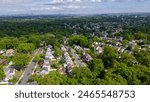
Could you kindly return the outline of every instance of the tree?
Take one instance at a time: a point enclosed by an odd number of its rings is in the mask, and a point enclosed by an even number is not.
[[[150,52],[146,51],[142,51],[144,50],[140,51],[136,51],[134,54],[135,57],[139,63],[148,67],[150,67]]]
[[[125,79],[121,76],[117,74],[107,73],[105,76],[104,81],[105,85],[127,85],[127,80]]]
[[[39,35],[31,35],[30,37],[29,35],[28,43],[30,43],[34,44],[35,47],[39,47],[40,45],[41,40]]]
[[[17,77],[13,77],[13,78],[8,81],[10,82],[15,83],[19,80],[18,79]]]
[[[102,71],[104,71],[104,66],[102,60],[94,58],[94,59],[90,61],[88,65],[91,71],[95,72],[97,75],[97,76],[101,75]]]
[[[131,41],[133,39],[133,35],[131,34],[124,34],[123,36],[125,40]]]
[[[0,82],[5,76],[5,72],[4,74],[3,66],[0,65]]]
[[[46,42],[46,44],[47,44],[50,45],[48,44],[53,45],[55,41],[55,36],[54,36],[51,34],[48,33],[44,35],[42,40]]]
[[[19,42],[18,43],[18,39],[11,37],[5,37],[7,38],[2,38],[4,39],[0,40],[0,48],[5,49],[12,49],[17,47]]]
[[[147,37],[145,33],[139,32],[138,32],[135,37],[135,38],[139,40],[140,39],[147,39]]]
[[[126,39],[122,41],[123,46],[125,46],[126,45],[130,42]]]
[[[65,75],[62,75],[57,72],[52,72],[48,74],[43,76],[42,78],[42,76],[34,75],[31,76],[29,81],[31,82],[34,81],[38,81],[36,82],[40,85],[60,85],[65,84],[65,82],[67,78]]]
[[[22,37],[19,37],[18,41],[19,39],[19,43],[27,43],[28,39],[24,36],[20,36]]]
[[[72,36],[70,37],[68,43],[69,41],[69,45],[74,45],[72,44],[80,45],[82,47],[88,47],[89,46],[89,42],[87,38],[87,37],[79,35],[77,36]]]
[[[58,57],[61,53],[60,50],[59,45],[60,47],[60,43],[57,41],[55,41],[53,47],[54,45],[54,55]]]
[[[39,57],[42,59],[46,58],[45,57],[45,55],[46,54],[43,53],[39,54]]]
[[[113,48],[109,46],[105,46],[104,51],[104,53],[102,57],[105,67],[109,67],[109,66],[113,65],[113,63],[117,60],[117,56],[118,56],[114,48]]]
[[[127,64],[127,66],[131,66],[135,64],[139,64],[138,63],[136,59],[133,55],[126,53],[122,53],[120,58],[119,61],[119,62]]]
[[[101,40],[96,36],[94,36],[93,39],[94,42],[99,42]]]
[[[93,85],[93,81],[96,77],[95,73],[91,72],[89,68],[74,68],[72,74],[74,75],[70,76],[72,77],[70,78],[75,80],[76,78],[78,85]]]
[[[35,47],[32,43],[20,43],[18,46],[17,51],[20,53],[29,54],[27,53],[32,53],[34,51]]]
[[[136,69],[133,68],[135,67],[127,67],[126,64],[122,63],[120,63],[116,62],[115,64],[114,62],[112,73],[115,74],[121,75],[123,78],[127,80],[129,86],[130,85],[136,85],[140,84],[140,82],[137,77],[137,73]]]
[[[24,66],[28,65],[30,60],[30,56],[26,54],[23,54],[17,53],[13,58],[12,60],[15,66],[23,67]]]
[[[142,85],[150,85],[150,71],[148,67],[140,65],[136,65],[135,68],[137,69],[138,75],[137,73],[137,78],[140,80]]]
[[[37,63],[40,59],[40,56],[39,55],[35,55],[34,59]]]

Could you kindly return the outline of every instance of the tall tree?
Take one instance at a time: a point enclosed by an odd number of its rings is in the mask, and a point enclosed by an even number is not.
[[[4,74],[3,66],[0,65],[0,82],[5,76],[5,72]]]
[[[102,60],[94,58],[94,59],[90,61],[88,65],[91,71],[95,72],[97,75],[98,77],[104,70],[104,66]]]
[[[12,60],[15,66],[23,67],[24,66],[28,65],[30,60],[30,56],[26,54],[19,54],[19,53],[15,55]]]
[[[109,67],[109,66],[113,65],[113,64],[117,59],[118,56],[115,49],[109,46],[105,46],[104,51],[104,53],[102,57],[105,67]]]
[[[32,43],[20,43],[17,48],[17,51],[20,53],[26,53],[24,54],[32,53],[34,51],[35,47]]]

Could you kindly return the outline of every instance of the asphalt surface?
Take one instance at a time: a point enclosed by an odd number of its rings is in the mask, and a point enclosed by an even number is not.
[[[75,60],[77,67],[86,67],[86,65],[81,61],[79,56],[77,55],[75,50],[73,49],[71,49],[71,51],[72,55]]]
[[[21,80],[20,81],[20,85],[27,85],[27,83],[30,77],[31,76],[34,69],[36,65],[36,64],[33,60],[33,58],[31,62],[25,70],[24,74]],[[39,48],[35,55],[40,54],[42,52],[42,48]]]

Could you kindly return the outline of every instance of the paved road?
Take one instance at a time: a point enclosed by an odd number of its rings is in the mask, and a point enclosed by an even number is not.
[[[29,79],[32,74],[32,72],[34,69],[36,65],[37,64],[33,61],[33,57],[31,62],[25,70],[24,74],[20,82],[20,85],[26,85]],[[35,55],[38,54],[40,54],[42,52],[42,48],[39,48]]]
[[[75,50],[73,49],[71,49],[71,51],[72,55],[75,60],[77,67],[86,67],[86,65],[81,61],[79,56],[77,55]]]

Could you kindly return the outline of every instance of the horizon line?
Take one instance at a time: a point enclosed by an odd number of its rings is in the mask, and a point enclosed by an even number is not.
[[[70,15],[75,16],[86,16],[90,15],[88,16],[97,15],[113,15],[118,14],[122,15],[127,14],[150,14],[150,12],[122,12],[118,13],[97,13],[93,14],[95,13],[91,14],[83,14],[77,13],[79,14],[73,13],[67,13],[69,14],[65,13],[60,13],[46,14],[33,14],[35,13],[27,14],[12,14],[8,15],[10,14],[0,15],[0,17],[10,17],[15,16],[13,17],[17,16],[15,17],[20,16],[49,16],[56,15],[69,16],[69,15],[72,16]]]

